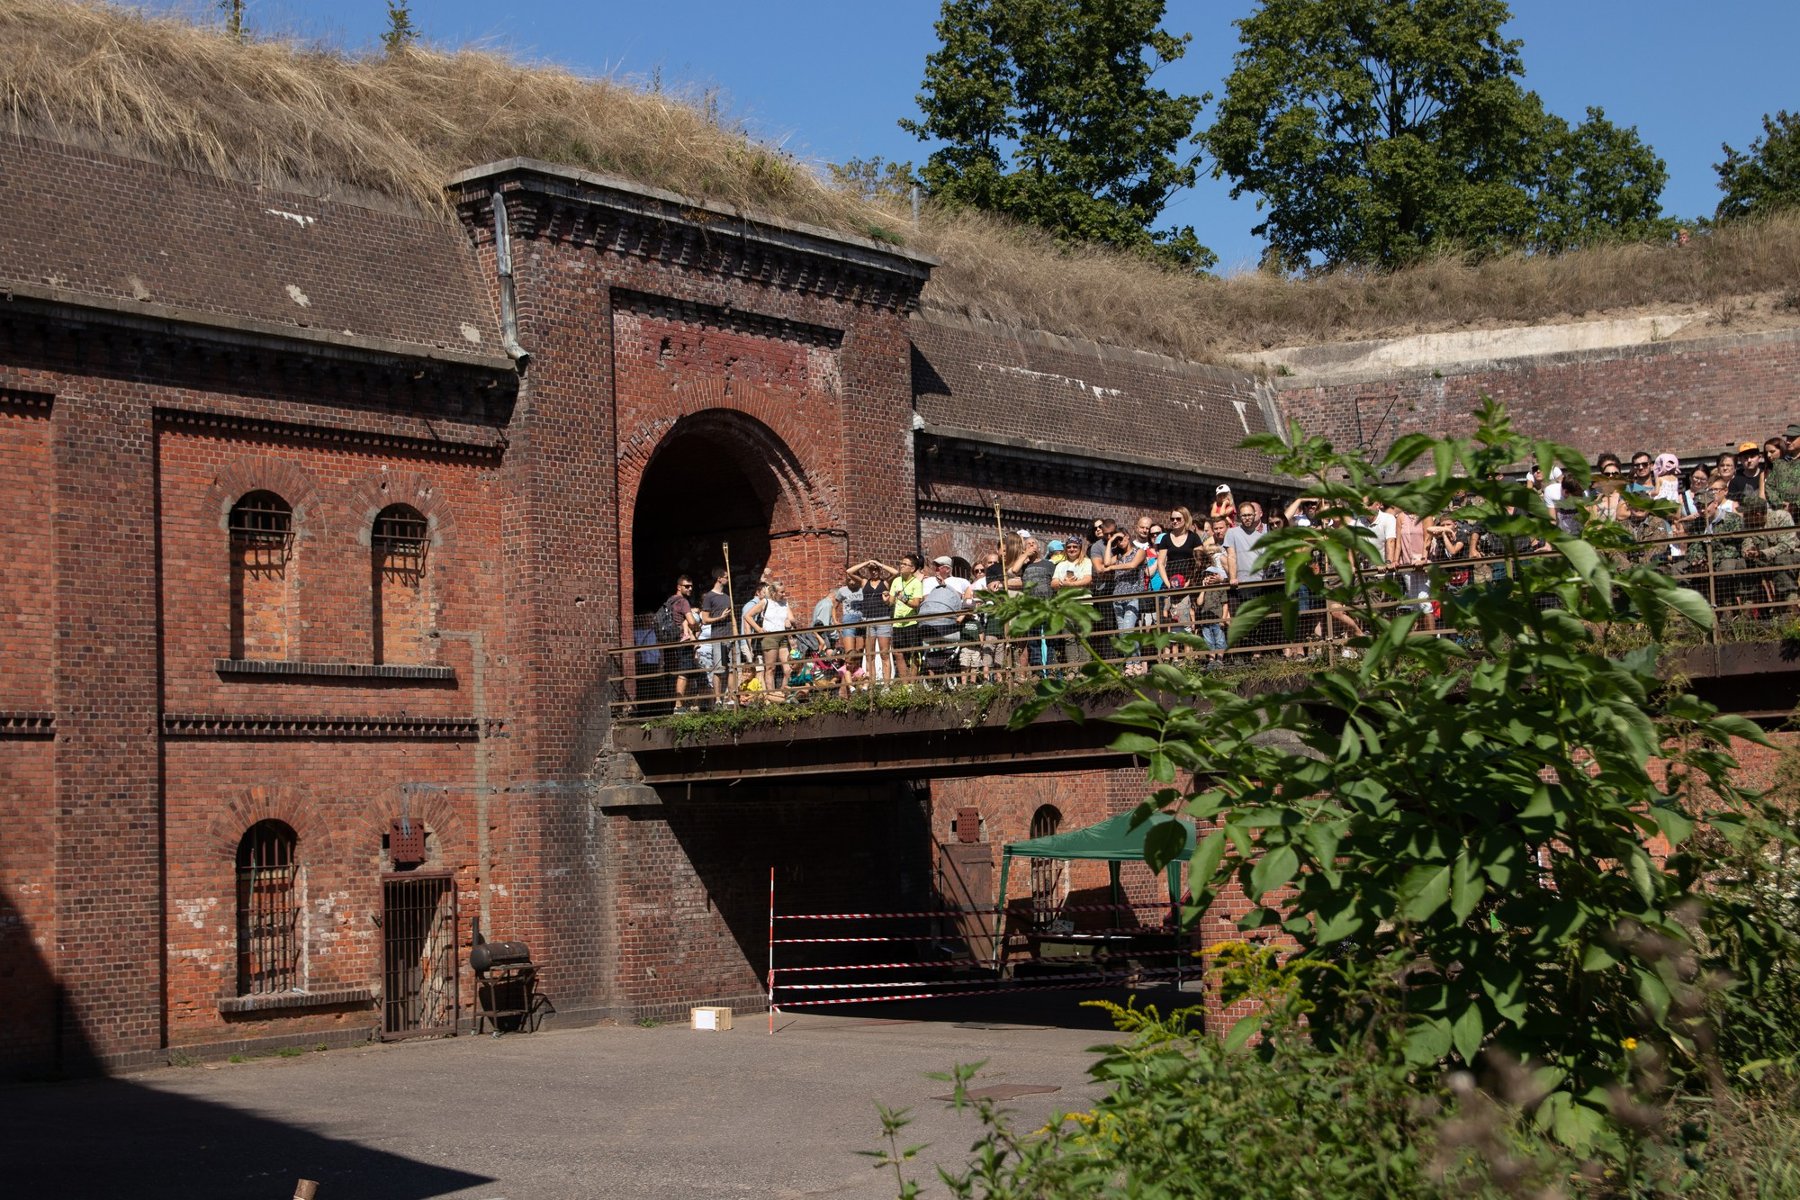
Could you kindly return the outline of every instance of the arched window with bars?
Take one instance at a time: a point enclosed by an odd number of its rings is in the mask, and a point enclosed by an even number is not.
[[[430,627],[427,573],[430,536],[428,519],[412,506],[395,503],[377,513],[371,533],[371,591],[374,663],[423,664],[428,659],[426,637]]]
[[[272,491],[260,490],[243,495],[231,508],[228,520],[231,614],[230,655],[233,659],[280,660],[288,656],[290,578],[294,543],[294,525],[291,505]]]
[[[258,996],[301,988],[300,902],[296,835],[291,827],[278,820],[263,820],[250,827],[239,843],[237,854],[237,994]]]

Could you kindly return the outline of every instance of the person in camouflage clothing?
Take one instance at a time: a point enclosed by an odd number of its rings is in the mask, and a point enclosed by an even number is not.
[[[1742,555],[1741,538],[1730,536],[1743,532],[1743,522],[1737,503],[1729,498],[1729,481],[1715,477],[1709,485],[1709,499],[1704,509],[1706,541],[1692,559],[1690,570],[1707,570],[1711,576],[1708,590],[1713,604],[1719,608],[1735,608],[1744,602],[1745,563]]]
[[[1763,600],[1769,603],[1792,604],[1800,594],[1794,567],[1800,564],[1800,540],[1792,517],[1786,509],[1752,499],[1743,505],[1743,520],[1747,535],[1740,541],[1746,566],[1757,573],[1755,589],[1745,589],[1753,596],[1760,592]]]
[[[1771,437],[1765,445],[1765,459],[1768,465],[1765,494],[1771,505],[1786,508],[1800,502],[1800,425],[1789,425],[1786,438]]]

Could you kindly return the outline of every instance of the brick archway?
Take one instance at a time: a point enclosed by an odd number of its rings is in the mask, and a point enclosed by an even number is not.
[[[789,584],[795,605],[808,605],[836,581],[844,560],[847,539],[835,495],[818,481],[784,439],[772,427],[735,407],[696,407],[665,423],[653,444],[646,438],[627,451],[620,464],[621,497],[631,521],[621,529],[622,616],[629,631],[633,615],[651,611],[671,592],[675,575],[685,571],[697,579],[696,597],[709,581],[705,574],[723,558],[721,543],[729,544],[740,606],[763,567]]]

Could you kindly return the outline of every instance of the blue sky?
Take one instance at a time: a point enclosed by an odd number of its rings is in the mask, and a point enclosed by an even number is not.
[[[922,161],[930,149],[899,130],[895,120],[913,114],[925,57],[933,48],[937,0],[808,0],[621,2],[614,0],[519,0],[499,5],[468,0],[412,0],[413,17],[428,39],[445,48],[475,43],[590,74],[640,80],[658,72],[666,87],[720,90],[728,111],[764,140],[776,141],[804,159],[822,162],[874,156]],[[1552,111],[1578,122],[1588,105],[1600,105],[1619,125],[1634,125],[1669,165],[1664,211],[1684,217],[1711,212],[1718,198],[1715,164],[1724,140],[1742,150],[1759,132],[1762,113],[1800,107],[1792,60],[1800,35],[1800,4],[1793,0],[1716,0],[1710,6],[1661,0],[1513,0],[1508,35],[1523,39],[1527,86],[1539,91]],[[1253,0],[1170,0],[1165,27],[1194,35],[1186,57],[1160,76],[1172,91],[1219,92],[1238,44],[1233,20],[1250,10]],[[352,49],[372,47],[387,22],[384,0],[248,0],[248,24],[255,31],[287,33]],[[1248,232],[1259,220],[1250,199],[1230,200],[1229,181],[1206,179],[1170,204],[1168,221],[1193,225],[1227,270],[1254,265],[1261,243]],[[209,14],[211,7],[189,3],[151,5]]]

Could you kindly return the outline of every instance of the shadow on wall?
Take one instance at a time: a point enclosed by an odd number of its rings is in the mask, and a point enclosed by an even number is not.
[[[0,890],[0,1080],[43,1079],[96,1074],[101,1069],[84,1033],[66,1011],[62,990],[52,970],[32,940],[30,917],[8,893]]]
[[[762,991],[768,959],[770,868],[775,867],[777,912],[903,911],[927,905],[931,881],[929,825],[923,799],[904,784],[874,782],[845,785],[694,787],[691,793],[669,787],[661,814],[705,893],[712,920],[728,930],[740,961],[725,968],[749,990]],[[833,961],[832,946],[780,947],[787,965]],[[691,929],[676,935],[706,937],[705,932]]]

